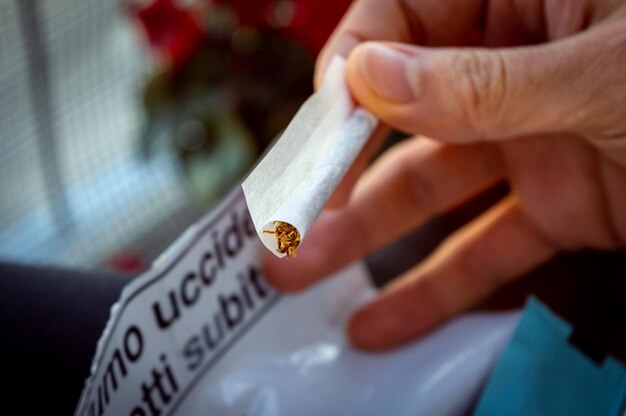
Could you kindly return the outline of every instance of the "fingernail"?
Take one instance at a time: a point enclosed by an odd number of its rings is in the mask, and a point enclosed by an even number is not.
[[[383,99],[397,103],[406,103],[417,100],[421,91],[420,73],[419,64],[416,58],[392,48],[376,43],[366,43],[361,48],[359,60],[359,69],[375,93]]]

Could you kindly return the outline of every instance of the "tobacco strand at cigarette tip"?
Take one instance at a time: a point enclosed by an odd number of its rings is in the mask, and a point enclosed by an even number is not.
[[[296,250],[300,243],[300,233],[295,227],[288,223],[280,221],[274,221],[275,229],[273,230],[264,230],[263,233],[275,235],[277,241],[278,247],[276,251],[281,254],[286,254],[287,258],[291,256],[296,257],[297,254]]]

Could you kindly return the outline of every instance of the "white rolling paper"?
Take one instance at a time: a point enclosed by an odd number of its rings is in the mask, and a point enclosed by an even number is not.
[[[305,102],[278,141],[242,184],[245,197],[256,230],[264,245],[277,256],[284,257],[285,253],[279,253],[276,237],[263,231],[274,231],[274,221],[281,221],[296,227],[302,240],[369,137],[377,123],[377,119],[364,109],[355,107],[347,87],[345,77],[345,59],[336,56],[329,66],[321,88]]]

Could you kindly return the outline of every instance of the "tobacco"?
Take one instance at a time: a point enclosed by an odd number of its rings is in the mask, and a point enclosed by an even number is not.
[[[296,257],[296,250],[300,243],[300,235],[298,231],[295,227],[288,223],[280,221],[274,221],[275,229],[271,231],[269,230],[264,230],[263,233],[274,234],[277,240],[278,245],[277,252],[282,254],[286,254],[287,258],[291,256]]]

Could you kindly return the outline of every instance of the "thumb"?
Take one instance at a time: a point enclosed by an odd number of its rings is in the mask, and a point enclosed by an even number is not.
[[[422,134],[454,142],[466,142],[523,135],[540,132],[570,131],[599,134],[598,130],[608,108],[620,108],[626,77],[615,69],[626,67],[625,54],[607,50],[612,44],[601,37],[605,34],[598,30],[599,34],[576,36],[562,41],[536,46],[502,49],[466,48],[426,48],[395,43],[367,42],[356,48],[349,57],[347,72],[348,82],[355,99],[391,126],[415,134]]]

